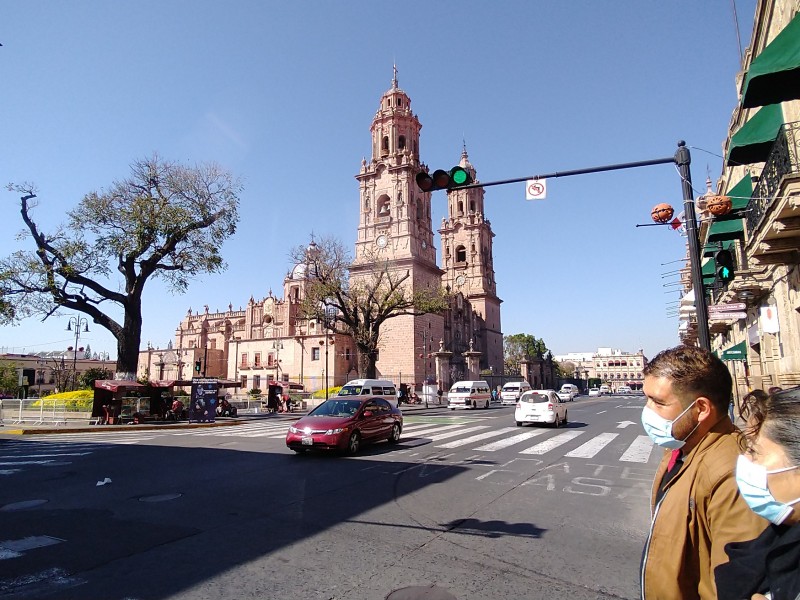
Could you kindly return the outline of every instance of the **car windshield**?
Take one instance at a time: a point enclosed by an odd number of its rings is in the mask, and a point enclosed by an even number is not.
[[[334,400],[332,399],[325,402],[313,410],[309,415],[315,417],[349,417],[355,415],[363,402],[356,400]]]
[[[549,402],[550,398],[546,394],[536,393],[527,393],[522,396],[521,401],[531,403],[542,403]]]
[[[470,387],[458,386],[457,387],[453,387],[450,391],[452,392],[450,393],[470,393],[471,389]]]
[[[360,394],[363,386],[343,386],[339,391],[337,395],[340,396],[356,396]]]

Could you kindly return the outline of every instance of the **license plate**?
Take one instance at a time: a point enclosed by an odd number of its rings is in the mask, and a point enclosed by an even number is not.
[[[301,440],[302,445],[313,445],[313,438],[309,437],[303,437]]]

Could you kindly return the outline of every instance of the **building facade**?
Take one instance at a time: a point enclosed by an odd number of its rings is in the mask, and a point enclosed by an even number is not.
[[[442,252],[439,266],[431,215],[432,194],[420,192],[415,182],[416,174],[428,168],[420,161],[420,121],[412,111],[410,97],[398,86],[396,68],[390,89],[383,94],[370,126],[372,156],[363,159],[357,178],[359,189],[359,216],[350,284],[357,285],[383,269],[407,275],[406,292],[445,288],[450,294],[450,308],[444,314],[404,315],[391,318],[382,325],[376,366],[378,376],[398,383],[433,384],[446,389],[454,380],[476,378],[481,370],[503,371],[503,346],[500,311],[493,266],[493,237],[491,224],[484,214],[484,192],[480,188],[447,192],[448,213],[439,230]],[[311,275],[305,264],[298,264],[287,274],[281,298],[270,293],[258,301],[252,296],[244,309],[210,312],[207,305],[201,313],[189,311],[176,329],[174,343],[164,350],[150,348],[140,353],[138,376],[150,379],[187,379],[194,375],[214,376],[236,380],[244,390],[265,389],[270,381],[301,383],[306,391],[338,386],[357,376],[356,348],[349,336],[318,321],[298,319],[298,311]],[[477,174],[463,147],[460,163],[477,182]]]
[[[12,365],[16,368],[19,374],[20,387],[13,395],[17,397],[35,397],[81,388],[80,381],[82,374],[91,369],[101,369],[113,373],[116,369],[116,361],[107,357],[99,358],[96,353],[89,358],[80,347],[77,352],[70,347],[67,351],[52,351],[27,354],[0,354],[0,360]]]
[[[740,100],[731,117],[728,134],[724,144],[725,164],[715,189],[709,184],[707,192],[696,201],[700,222],[699,233],[703,256],[702,273],[709,306],[709,328],[712,349],[730,365],[739,398],[754,388],[787,387],[800,385],[800,84],[800,3],[795,0],[758,0],[750,46],[743,55],[741,72],[735,78]],[[679,333],[685,343],[697,342],[697,318],[690,278],[685,277]],[[721,249],[732,252],[735,275],[729,282],[720,279],[715,257]],[[732,213],[716,217],[710,209],[720,195],[731,199]]]
[[[584,381],[591,379],[600,379],[602,383],[608,385],[614,392],[621,386],[627,386],[634,390],[642,390],[644,377],[643,370],[648,361],[641,349],[634,353],[608,347],[602,347],[593,353],[578,352],[554,356],[555,360],[559,362],[573,365],[575,372],[575,378]]]

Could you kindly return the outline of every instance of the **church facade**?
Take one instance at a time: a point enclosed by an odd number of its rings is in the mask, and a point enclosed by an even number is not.
[[[502,373],[503,349],[500,308],[493,268],[493,232],[484,212],[484,189],[474,188],[447,192],[447,215],[438,227],[439,257],[431,214],[432,194],[419,191],[414,179],[426,166],[420,159],[420,121],[412,111],[410,97],[398,86],[396,69],[390,89],[383,94],[371,124],[371,158],[363,158],[357,178],[359,189],[359,217],[351,275],[353,283],[384,267],[408,274],[408,291],[444,287],[450,294],[450,308],[444,314],[404,315],[389,319],[382,325],[377,365],[378,376],[398,383],[433,384],[445,389],[455,380],[478,378],[481,370]],[[310,391],[340,385],[357,376],[357,359],[352,339],[318,321],[298,319],[298,311],[310,274],[302,263],[286,274],[282,298],[271,293],[261,300],[251,297],[245,308],[237,310],[188,312],[175,331],[174,345],[164,351],[151,348],[140,353],[139,376],[154,379],[184,379],[200,374],[237,380],[244,390],[265,389],[270,381],[297,382]],[[459,161],[477,183],[477,174],[464,147]],[[192,372],[199,359],[202,365],[200,373]]]

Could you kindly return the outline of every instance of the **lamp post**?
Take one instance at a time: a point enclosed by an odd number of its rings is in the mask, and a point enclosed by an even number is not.
[[[280,381],[279,377],[280,373],[280,350],[284,348],[282,341],[278,340],[274,340],[272,344],[272,348],[276,350],[276,381]]]
[[[72,327],[74,323],[75,345],[73,349],[73,383],[72,390],[74,391],[77,387],[76,364],[78,348],[78,341],[81,333],[81,327],[83,327],[83,332],[89,332],[88,325],[88,319],[80,316],[69,317],[67,331],[73,331]]]
[[[326,401],[329,397],[329,384],[328,380],[329,374],[329,367],[328,358],[329,354],[328,345],[328,331],[335,322],[336,308],[326,304],[324,305],[323,322],[325,341],[325,393]]]
[[[41,399],[41,389],[42,381],[44,377],[44,367],[46,364],[46,360],[41,357],[37,359],[38,372],[37,370],[38,391],[38,395]]]
[[[427,382],[427,371],[428,349],[428,330],[423,330],[421,334],[423,339],[423,345],[422,349],[423,367],[424,374],[422,388],[422,393],[425,399],[425,405],[428,409],[428,396],[426,388]]]

